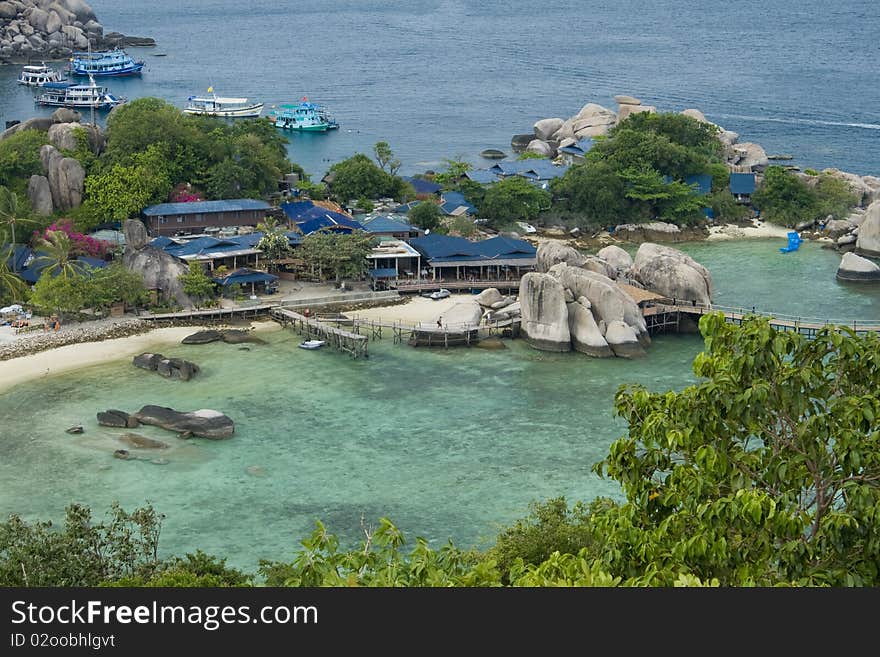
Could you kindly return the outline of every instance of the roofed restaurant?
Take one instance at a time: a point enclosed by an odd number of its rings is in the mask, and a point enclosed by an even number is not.
[[[431,234],[423,237],[410,240],[409,244],[422,254],[422,263],[431,269],[432,279],[456,280],[479,279],[504,280],[519,279],[523,273],[533,270],[536,264],[536,248],[527,241],[501,236],[497,236],[483,241],[473,242],[463,238],[443,235]]]

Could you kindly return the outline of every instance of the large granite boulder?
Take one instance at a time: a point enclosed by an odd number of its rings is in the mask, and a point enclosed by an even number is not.
[[[179,277],[188,272],[188,267],[182,262],[161,249],[149,245],[145,225],[138,219],[129,219],[124,222],[124,230],[126,245],[123,257],[123,264],[128,270],[140,274],[147,289],[158,289],[165,298],[171,299],[183,306],[192,306],[192,302],[183,290]]]
[[[183,359],[173,358],[160,358],[157,363],[156,369],[157,373],[166,378],[174,378],[186,381],[190,380],[199,371],[199,367],[194,363]]]
[[[0,135],[0,141],[1,141],[21,131],[28,130],[36,130],[47,131],[54,122],[51,118],[39,117],[35,117],[12,126],[4,130]]]
[[[844,254],[836,274],[838,279],[850,281],[880,281],[880,267],[875,262],[850,252]]]
[[[863,255],[876,256],[880,256],[880,201],[874,201],[868,208],[860,225],[858,237],[856,244],[856,252]]]
[[[533,127],[535,136],[538,140],[545,141],[551,140],[564,123],[564,120],[560,118],[549,118],[537,121]]]
[[[832,219],[824,225],[823,233],[834,239],[851,232],[858,225],[846,219]]]
[[[730,162],[742,170],[754,172],[763,172],[769,164],[769,160],[765,151],[759,144],[748,142],[744,142],[738,144],[733,147],[733,160]]]
[[[74,130],[81,127],[78,123],[58,123],[51,125],[48,131],[48,139],[57,149],[72,151],[76,150],[78,143]]]
[[[18,13],[18,8],[12,2],[4,1],[0,3],[0,18],[5,19],[15,19]]]
[[[97,413],[97,423],[101,426],[120,428],[136,428],[139,424],[137,418],[123,411],[115,409],[111,409]]]
[[[624,322],[618,320],[614,320],[607,324],[605,335],[605,339],[613,352],[615,356],[625,358],[635,358],[644,356],[646,353],[635,332],[632,327]]]
[[[221,331],[211,329],[206,330],[202,330],[184,337],[181,342],[183,344],[206,344],[214,342],[221,341],[223,337]]]
[[[585,261],[581,266],[583,269],[601,274],[610,278],[615,279],[618,274],[618,270],[603,259],[595,255],[585,255]]]
[[[54,209],[52,195],[48,177],[40,175],[32,175],[28,184],[28,196],[34,213],[40,216],[48,216],[52,214]]]
[[[159,362],[164,357],[160,354],[154,353],[143,353],[133,358],[133,366],[151,371],[156,371]]]
[[[441,321],[444,327],[452,331],[461,330],[465,328],[473,328],[478,326],[481,322],[483,315],[483,311],[480,305],[470,300],[455,303],[439,316],[434,319],[432,325],[436,325],[437,320]]]
[[[250,343],[265,344],[265,340],[254,334],[253,330],[235,329],[225,329],[220,332],[222,341],[226,343],[235,344]]]
[[[574,350],[596,357],[611,357],[615,355],[600,331],[591,310],[591,304],[585,297],[581,297],[576,301],[567,304],[570,336]]]
[[[692,108],[682,110],[681,114],[688,117],[696,120],[702,123],[712,123],[707,120],[705,116],[700,110]]]
[[[631,268],[633,264],[633,258],[628,252],[616,245],[610,245],[601,249],[597,252],[597,256],[603,260],[616,270],[618,274],[625,272]]]
[[[656,107],[654,106],[639,104],[640,105],[626,104],[620,104],[617,117],[618,123],[620,123],[632,114],[641,113],[656,113]]]
[[[497,288],[487,288],[473,298],[475,302],[484,307],[495,308],[494,304],[501,302],[504,298]]]
[[[519,296],[522,316],[521,330],[528,344],[538,350],[563,352],[571,350],[571,342],[568,319],[568,314],[563,287],[559,280],[550,274],[530,272],[524,275],[520,282]]]
[[[601,274],[575,267],[565,267],[559,276],[563,286],[570,291],[575,299],[585,297],[591,303],[591,310],[597,322],[603,322],[607,325],[614,321],[621,321],[632,327],[637,338],[645,344],[650,344],[646,323],[641,311],[635,301],[612,280]]]
[[[524,152],[537,154],[544,157],[551,158],[555,156],[556,152],[555,148],[549,142],[538,139],[530,141]]]
[[[54,208],[58,210],[65,211],[79,207],[82,202],[84,190],[85,171],[82,166],[76,159],[64,156],[53,146],[48,144],[41,147],[40,156],[47,174]]]
[[[640,246],[635,258],[631,273],[646,288],[670,298],[707,305],[711,304],[712,292],[711,276],[708,270],[689,256],[674,248],[646,242]]]
[[[189,412],[182,412],[166,407],[146,405],[133,415],[143,424],[158,426],[176,432],[190,432],[196,436],[214,439],[222,439],[231,437],[234,432],[234,423],[228,416],[215,410],[205,409]]]
[[[586,256],[572,247],[560,241],[547,241],[541,243],[537,249],[536,258],[536,268],[538,272],[544,273],[549,272],[552,267],[560,263],[565,263],[571,266],[578,267],[582,266],[587,260]]]
[[[674,242],[679,240],[681,236],[681,229],[676,225],[665,222],[656,221],[636,224],[625,224],[617,225],[614,230],[615,236],[623,240],[636,243],[649,242]]]

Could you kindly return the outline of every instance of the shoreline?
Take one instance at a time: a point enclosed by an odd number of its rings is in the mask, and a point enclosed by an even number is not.
[[[156,328],[140,334],[102,340],[70,344],[8,359],[0,362],[0,393],[19,384],[132,357],[144,352],[157,345],[179,344],[183,338],[197,331],[218,328],[205,325]],[[252,322],[254,332],[265,332],[281,328],[275,321]]]

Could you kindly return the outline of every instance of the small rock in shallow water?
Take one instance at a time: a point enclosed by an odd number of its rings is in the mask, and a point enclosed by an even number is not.
[[[84,432],[84,428],[80,425],[76,425],[78,426],[73,426],[67,429],[66,428],[66,433],[71,434],[81,434]]]
[[[164,465],[169,463],[169,460],[164,458],[157,458],[150,461],[153,464],[160,465]]]
[[[113,456],[116,458],[124,460],[130,460],[136,458],[127,451],[129,450],[119,449],[114,451]]]
[[[254,465],[246,467],[246,473],[250,475],[255,476],[261,477],[266,475],[266,471],[263,467]]]

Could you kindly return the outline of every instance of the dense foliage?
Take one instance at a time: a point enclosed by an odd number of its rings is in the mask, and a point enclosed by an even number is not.
[[[770,166],[765,172],[762,184],[757,188],[752,196],[752,202],[761,212],[762,216],[769,221],[791,227],[801,222],[820,221],[830,216],[835,219],[845,218],[851,209],[857,202],[857,196],[847,182],[826,174],[818,174],[814,185],[809,185],[798,176],[778,166]]]
[[[47,132],[31,129],[18,132],[0,142],[0,185],[8,187],[20,195],[26,195],[28,182],[31,175],[43,175],[43,168],[40,156],[40,150],[43,145],[48,143]]]
[[[536,218],[541,211],[549,208],[551,200],[550,193],[535,186],[524,178],[517,176],[511,176],[491,185],[486,191],[479,206],[479,216],[486,219],[492,227],[500,227],[515,221],[526,221]]]
[[[105,267],[95,269],[81,265],[76,267],[67,275],[53,275],[55,269],[51,267],[44,271],[34,288],[29,303],[43,314],[57,313],[69,315],[88,309],[99,315],[106,314],[112,304],[120,302],[131,308],[147,303],[148,295],[141,276],[128,270],[117,260]]]
[[[298,251],[299,256],[316,277],[323,281],[332,278],[337,282],[347,279],[359,278],[366,271],[367,263],[366,258],[371,251],[376,241],[373,236],[362,231],[355,231],[350,233],[322,230],[310,234],[304,237]]]
[[[389,198],[401,200],[408,195],[414,196],[412,187],[401,178],[386,172],[364,154],[358,153],[343,161],[332,165],[328,173],[331,177],[330,189],[334,197],[341,202],[364,198],[368,199]]]
[[[189,296],[197,307],[215,296],[216,289],[216,284],[205,272],[204,266],[195,260],[188,263],[188,271],[179,277],[184,293]]]
[[[442,212],[437,204],[429,201],[423,201],[412,207],[407,214],[407,218],[412,225],[434,232],[441,226]]]

